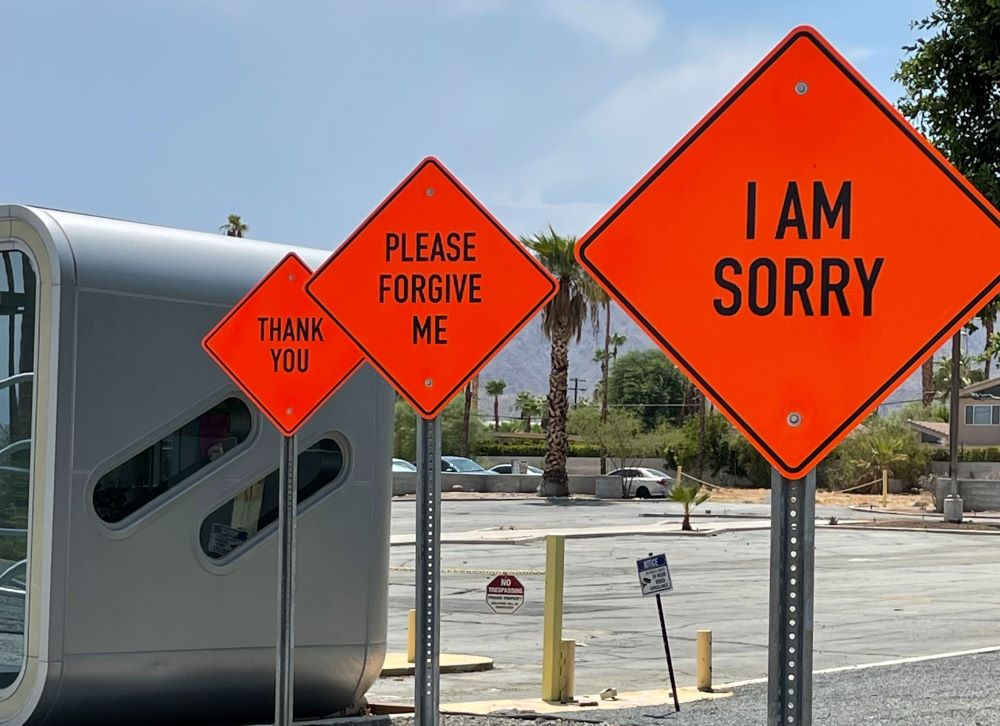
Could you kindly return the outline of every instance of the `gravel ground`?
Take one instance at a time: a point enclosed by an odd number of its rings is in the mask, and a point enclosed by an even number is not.
[[[814,675],[813,723],[817,726],[855,726],[859,724],[877,724],[881,726],[1000,726],[1000,654],[992,653],[835,673]],[[692,726],[761,726],[766,724],[766,686],[759,684],[739,688],[731,698],[684,705],[678,715],[670,706],[587,713],[581,710],[566,714],[566,720],[546,716],[545,726],[584,722],[618,724],[624,726],[662,726],[670,722]],[[524,726],[527,713],[520,718],[505,718],[498,716],[444,716],[441,726]],[[394,720],[394,726],[412,726],[412,718]]]

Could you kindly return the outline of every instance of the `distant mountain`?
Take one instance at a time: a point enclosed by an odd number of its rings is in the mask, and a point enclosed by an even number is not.
[[[540,314],[489,364],[480,378],[481,384],[479,410],[485,420],[492,418],[492,399],[484,393],[487,380],[501,379],[507,382],[505,395],[501,397],[500,412],[502,418],[516,418],[518,414],[513,402],[518,392],[529,391],[537,395],[547,394],[550,357],[550,344],[541,331]],[[603,325],[598,333],[587,323],[580,342],[572,344],[570,352],[569,376],[583,379],[578,385],[579,400],[594,398],[594,388],[600,379],[600,365],[593,360],[595,351],[603,348]],[[624,334],[628,341],[619,348],[619,354],[630,351],[655,347],[653,343],[617,305],[612,305],[612,332]],[[883,413],[908,401],[918,401],[921,396],[921,379],[918,371],[900,385],[880,408]],[[981,354],[985,344],[985,334],[981,328],[968,336],[967,349],[971,355]],[[934,354],[936,360],[950,356],[950,341]],[[572,380],[569,385],[570,403],[573,399]],[[733,365],[739,366],[739,359],[733,359]]]

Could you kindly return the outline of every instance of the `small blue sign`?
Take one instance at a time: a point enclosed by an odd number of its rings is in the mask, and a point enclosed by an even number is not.
[[[672,590],[672,586],[667,561],[665,554],[660,554],[637,560],[638,575],[642,592],[644,596]]]

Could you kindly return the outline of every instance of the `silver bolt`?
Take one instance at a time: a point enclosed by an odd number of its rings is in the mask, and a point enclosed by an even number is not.
[[[291,281],[295,281],[296,277],[294,274],[289,274],[288,276],[288,280]]]
[[[796,427],[800,425],[802,421],[802,417],[800,413],[796,412],[792,412],[787,415],[787,422],[789,426]]]
[[[798,81],[795,86],[795,92],[799,95],[804,95],[808,90],[808,84],[803,81]]]
[[[289,407],[287,408],[286,409],[286,414],[290,415],[294,412],[293,408]]]
[[[434,189],[429,187],[425,190],[425,192],[426,196],[430,197],[434,195]]]
[[[432,387],[433,385],[433,379],[429,378],[425,379],[424,383],[426,387]]]

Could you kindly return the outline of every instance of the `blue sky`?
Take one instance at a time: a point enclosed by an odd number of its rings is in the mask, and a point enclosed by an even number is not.
[[[900,94],[890,77],[912,35],[908,23],[931,12],[932,0],[725,2],[721,0],[365,0],[361,1],[149,0],[0,1],[4,22],[4,172],[0,177],[0,202],[22,202],[204,231],[215,230],[231,212],[242,214],[254,237],[331,249],[338,245],[424,155],[437,155],[514,234],[531,234],[551,222],[561,233],[581,235],[791,28],[804,23],[815,25],[890,101]]]

